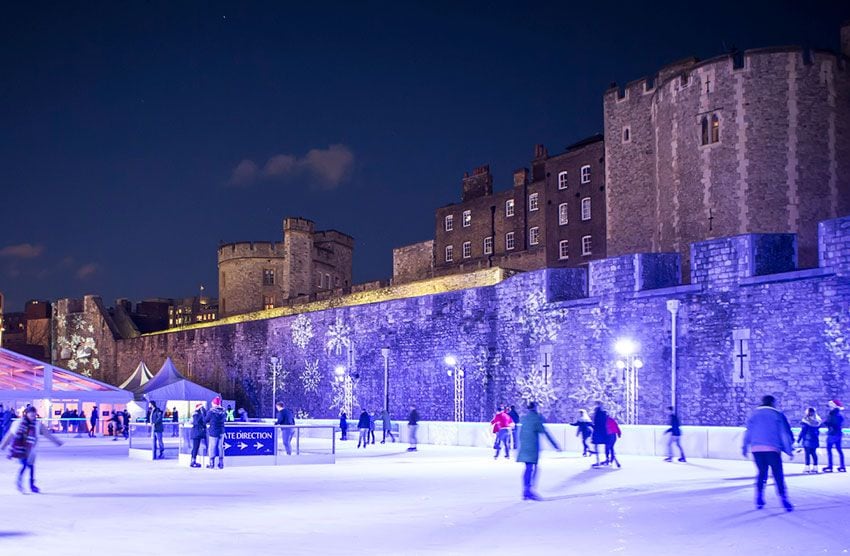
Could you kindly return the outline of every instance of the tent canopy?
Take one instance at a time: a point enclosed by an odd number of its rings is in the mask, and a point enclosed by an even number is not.
[[[140,390],[146,383],[150,381],[153,375],[143,361],[140,361],[134,372],[119,387],[134,393]]]
[[[184,400],[193,401],[210,400],[219,395],[218,393],[188,380],[178,371],[169,357],[155,376],[143,386],[140,392],[146,400],[153,401]]]
[[[126,391],[69,370],[63,369],[6,349],[0,348],[0,400],[71,399],[77,399],[81,401],[126,403],[132,399],[132,394]]]

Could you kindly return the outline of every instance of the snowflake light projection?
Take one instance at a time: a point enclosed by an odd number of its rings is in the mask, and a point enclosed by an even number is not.
[[[614,367],[598,369],[582,361],[582,374],[584,381],[575,387],[569,397],[579,406],[590,410],[596,400],[602,401],[605,410],[614,415],[623,415],[623,396],[622,385],[619,379],[620,375]]]
[[[533,364],[530,371],[526,377],[517,377],[516,381],[521,398],[527,403],[533,401],[541,405],[551,401],[558,401],[554,389],[551,384],[547,383],[541,373],[537,369]]]
[[[353,408],[359,405],[355,391],[358,381],[346,373],[341,380],[332,379],[331,383],[332,391],[332,401],[329,409],[339,409],[340,412],[345,412],[349,418],[352,417]]]
[[[301,375],[301,379],[305,392],[310,392],[317,393],[321,378],[318,370],[319,364],[318,359],[313,362],[305,361],[305,369]]]
[[[310,419],[311,417],[307,411],[302,409],[300,409],[296,411],[295,417],[298,419]]]
[[[314,335],[313,327],[309,317],[303,314],[299,314],[295,319],[291,327],[292,342],[301,349],[305,349],[308,344]]]
[[[557,338],[559,327],[557,323],[544,309],[546,302],[545,296],[543,292],[536,292],[529,295],[526,300],[522,311],[518,319],[519,323],[525,328],[531,343],[536,343],[555,342]]]
[[[826,337],[825,345],[828,350],[838,359],[850,361],[850,346],[847,342],[843,331],[839,319],[831,317],[824,318],[825,328],[824,333]]]
[[[351,344],[350,333],[351,331],[349,326],[342,322],[341,318],[337,316],[335,323],[331,325],[326,333],[326,349],[328,353],[334,353],[337,355],[341,355],[345,349],[349,348]]]
[[[64,319],[58,319],[56,339],[56,344],[59,350],[58,358],[66,361],[67,368],[89,377],[92,376],[92,370],[98,370],[101,366],[98,356],[98,351],[95,339],[91,335],[94,331],[94,326],[86,322],[83,315],[74,315],[69,322]]]

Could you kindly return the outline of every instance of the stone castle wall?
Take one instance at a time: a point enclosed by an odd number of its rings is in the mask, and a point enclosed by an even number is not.
[[[749,50],[739,56],[724,56],[698,63],[692,59],[665,69],[653,80],[640,80],[605,93],[604,108],[606,145],[608,252],[613,255],[644,251],[677,251],[686,256],[689,243],[703,239],[746,233],[796,232],[801,266],[814,266],[817,262],[817,221],[850,214],[850,62],[832,53],[788,48]],[[719,118],[719,141],[702,145],[701,118]]]
[[[796,245],[793,236],[748,234],[702,242],[692,245],[691,285],[678,285],[677,273],[680,263],[676,254],[631,255],[591,262],[590,269],[548,269],[514,275],[493,285],[262,319],[149,335],[114,343],[116,367],[128,375],[140,360],[156,369],[168,355],[189,377],[246,405],[252,414],[271,414],[270,356],[283,360],[277,395],[305,416],[335,417],[342,401],[333,369],[341,365],[355,377],[355,405],[377,410],[382,404],[384,363],[380,348],[389,347],[390,409],[394,418],[402,418],[414,403],[425,419],[452,420],[453,384],[443,357],[454,354],[465,373],[465,419],[488,419],[498,402],[518,403],[531,398],[542,402],[547,419],[564,422],[599,398],[622,417],[625,391],[613,346],[617,338],[628,337],[638,342],[644,366],[639,372],[638,406],[640,423],[662,423],[671,393],[671,318],[666,301],[678,299],[678,405],[685,424],[739,425],[762,394],[773,393],[793,419],[808,405],[822,407],[828,399],[850,397],[850,316],[850,217],[821,223],[820,268],[794,271]]]

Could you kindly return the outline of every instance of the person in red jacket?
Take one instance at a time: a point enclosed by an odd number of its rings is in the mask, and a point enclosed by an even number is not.
[[[504,445],[505,454],[504,458],[509,458],[509,442],[511,429],[514,425],[513,421],[507,412],[504,406],[499,406],[498,411],[490,423],[493,425],[492,431],[496,434],[496,438],[494,446],[495,451],[494,460],[499,457],[501,445]]]
[[[619,469],[621,466],[615,455],[614,446],[618,438],[620,438],[622,433],[616,420],[609,414],[607,420],[606,427],[607,431],[606,454],[606,464],[616,464]]]

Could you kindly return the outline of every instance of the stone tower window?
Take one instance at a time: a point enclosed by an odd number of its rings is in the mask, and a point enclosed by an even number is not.
[[[717,114],[713,114],[711,118],[711,143],[715,143],[719,142],[720,124],[719,118]]]
[[[703,116],[700,123],[701,129],[701,145],[707,145],[709,142],[709,129],[708,118],[705,116]]]
[[[558,173],[558,189],[561,190],[567,189],[568,185],[568,173],[565,171]]]
[[[582,237],[582,255],[587,256],[592,254],[592,239],[590,235],[586,235]]]
[[[263,269],[263,286],[273,286],[275,283],[275,273],[274,269]]]
[[[538,193],[533,193],[529,195],[528,208],[529,212],[538,210]]]
[[[629,143],[631,140],[630,127],[626,125],[623,129],[622,139],[623,143]]]

